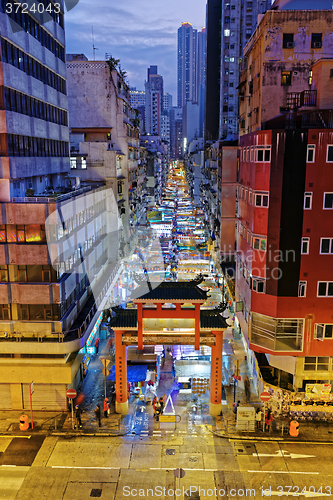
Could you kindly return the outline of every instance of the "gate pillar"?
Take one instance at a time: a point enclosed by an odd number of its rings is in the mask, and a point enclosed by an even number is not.
[[[212,346],[211,357],[211,370],[210,393],[210,403],[209,407],[210,415],[215,416],[221,415],[222,407],[221,397],[222,393],[222,364],[223,342],[223,331],[216,331],[212,332],[215,336],[215,346]]]
[[[127,386],[127,363],[126,346],[122,344],[122,331],[115,330],[115,349],[116,381],[116,400],[115,409],[117,413],[124,414],[128,413]]]

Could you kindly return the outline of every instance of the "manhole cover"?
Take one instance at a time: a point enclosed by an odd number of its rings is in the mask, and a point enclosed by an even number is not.
[[[190,457],[189,460],[191,462],[198,462],[198,457],[193,456],[195,457]]]
[[[241,449],[236,450],[239,452],[243,452],[245,450]]]
[[[90,497],[101,497],[102,493],[102,489],[92,489],[90,495]]]
[[[175,449],[166,449],[166,455],[175,455]]]

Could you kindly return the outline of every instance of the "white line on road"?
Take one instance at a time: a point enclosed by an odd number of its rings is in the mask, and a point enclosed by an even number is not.
[[[7,438],[5,439],[12,438],[23,438],[30,439],[31,437],[31,435],[27,436],[15,435],[0,435],[0,438]]]
[[[121,468],[119,467],[102,467],[84,466],[51,466],[51,468],[62,469],[94,469],[113,470],[118,470]]]
[[[296,454],[288,452],[284,450],[280,450],[273,454],[255,453],[251,454],[254,456],[263,457],[275,457],[294,458],[308,458],[312,457],[315,458],[315,456],[314,455],[310,455]]]
[[[3,465],[0,467],[16,467],[16,465]]]
[[[296,474],[313,475],[317,475],[320,473],[318,472],[309,472],[291,471],[279,471],[261,470],[249,470],[246,472],[253,473],[266,473],[279,474]]]

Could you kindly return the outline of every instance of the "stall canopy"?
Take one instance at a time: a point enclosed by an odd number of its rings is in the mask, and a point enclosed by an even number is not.
[[[127,366],[127,382],[136,382],[145,381],[148,367],[148,365],[134,365],[132,366]],[[112,381],[116,381],[116,377],[115,366],[112,366],[108,379]]]

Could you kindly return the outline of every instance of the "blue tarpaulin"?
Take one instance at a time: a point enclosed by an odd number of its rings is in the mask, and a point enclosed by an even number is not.
[[[127,382],[136,382],[145,381],[148,367],[148,365],[134,365],[132,366],[127,366]],[[115,366],[112,366],[108,379],[112,381],[116,381],[116,373]]]

